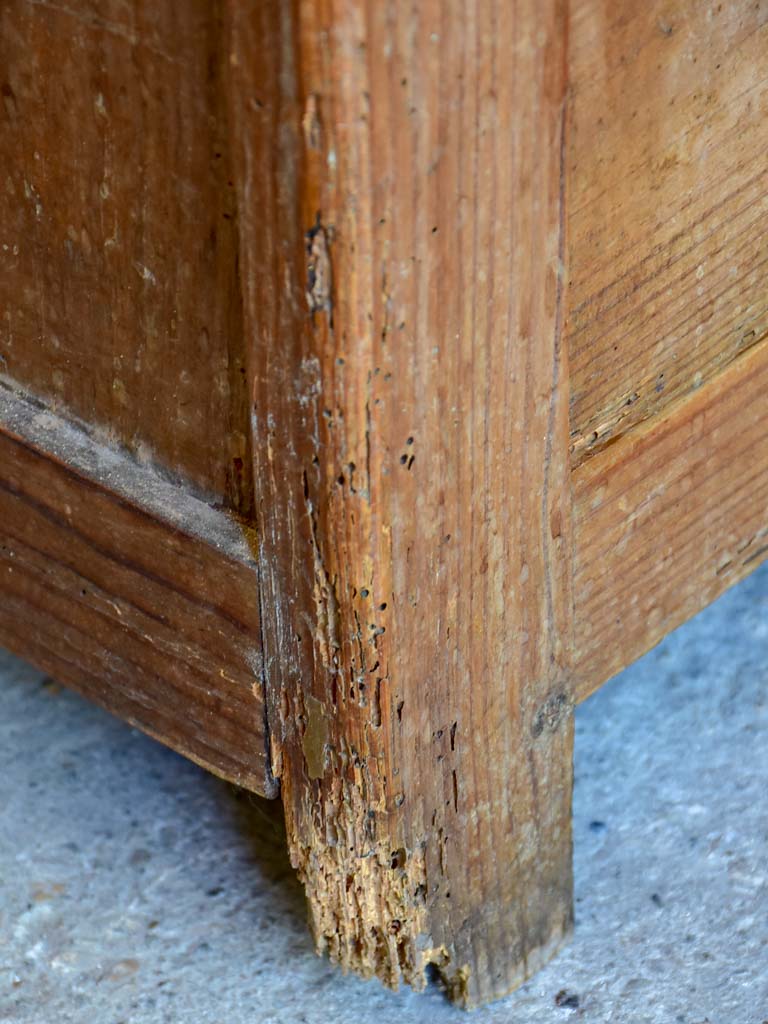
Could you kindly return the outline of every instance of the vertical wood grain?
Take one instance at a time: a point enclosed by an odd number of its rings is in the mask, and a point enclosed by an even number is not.
[[[0,212],[0,378],[33,393],[57,411],[85,422],[100,438],[169,473],[198,495],[248,515],[252,502],[247,381],[244,364],[235,197],[229,160],[219,2],[188,0],[181,4],[128,0],[68,0],[67,4],[8,0],[0,6],[0,157],[3,167]]]
[[[436,964],[454,998],[468,1006],[502,994],[527,977],[555,948],[571,925],[570,810],[572,730],[570,544],[566,360],[560,345],[563,238],[563,152],[566,34],[562,2],[322,0],[318,3],[230,5],[230,69],[246,324],[253,384],[253,436],[273,772],[280,777],[293,859],[307,888],[317,943],[345,966],[395,985],[401,979],[421,986],[427,964]]]

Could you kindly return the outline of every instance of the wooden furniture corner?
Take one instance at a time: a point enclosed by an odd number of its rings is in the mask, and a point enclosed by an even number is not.
[[[432,966],[456,1002],[471,1007],[510,992],[550,957],[572,930],[571,807],[574,706],[768,555],[768,302],[761,259],[768,220],[766,4],[576,0],[421,0],[155,4],[47,5],[9,0],[0,12],[2,231],[0,294],[0,642],[218,774],[284,804],[291,858],[305,886],[316,947],[358,974],[422,987]]]

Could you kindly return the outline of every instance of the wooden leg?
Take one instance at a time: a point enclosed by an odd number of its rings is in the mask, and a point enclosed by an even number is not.
[[[435,966],[452,1000],[468,1008],[503,996],[525,981],[555,953],[572,928],[571,813],[572,714],[559,711],[557,698],[507,732],[506,739],[517,749],[510,757],[494,751],[497,766],[478,763],[482,745],[471,736],[451,754],[448,770],[439,763],[446,756],[425,751],[397,793],[412,812],[399,820],[384,796],[369,800],[371,753],[365,749],[351,769],[329,748],[324,783],[309,784],[294,771],[284,773],[284,794],[293,861],[307,890],[311,924],[318,948],[344,967],[397,988],[401,979],[419,989],[424,986],[427,966]]]
[[[476,1],[326,0],[320,3],[229,5],[230,83],[246,322],[252,339],[253,441],[272,770],[281,783],[293,860],[306,886],[317,943],[343,965],[386,982],[423,985],[427,965],[436,964],[455,1000],[469,1007],[509,992],[549,956],[571,927],[572,624],[567,363],[560,343],[563,309],[565,10],[560,0]]]

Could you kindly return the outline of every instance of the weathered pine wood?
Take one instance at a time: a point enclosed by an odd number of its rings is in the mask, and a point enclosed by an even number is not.
[[[566,49],[565,5],[555,0],[437,2],[323,0],[317,3],[229,5],[231,94],[247,334],[252,343],[254,455],[273,770],[282,785],[291,855],[307,891],[316,941],[342,965],[386,981],[423,985],[426,966],[436,964],[455,1000],[470,1006],[508,992],[549,957],[571,927],[571,631],[567,371],[561,347]]]
[[[768,336],[768,292],[765,287],[765,240],[768,229],[768,117],[768,1],[707,3],[690,0],[571,0],[570,83],[573,127],[569,149],[569,306],[566,331],[571,369],[571,431],[575,465],[711,380],[736,357]]]
[[[573,475],[575,587],[575,671],[578,699],[582,700],[610,677],[637,658],[768,557],[768,342],[747,352],[693,396],[584,463]]]
[[[215,773],[264,795],[277,795],[268,763],[256,569],[241,526],[115,450],[102,446],[66,422],[20,397],[0,388],[0,643]]]
[[[0,161],[3,171],[0,193],[0,374],[102,431],[102,440],[122,444],[149,464],[159,464],[200,496],[248,514],[252,504],[250,437],[237,257],[236,205],[228,157],[219,3],[208,0],[150,3],[143,0],[53,3],[6,0],[0,6]]]
[[[516,0],[286,0],[167,3],[10,0],[0,7],[0,224],[0,642],[222,776],[269,796],[282,789],[292,859],[306,887],[317,945],[348,969],[420,987],[432,963],[456,1001],[471,1007],[520,983],[555,950],[572,925],[570,804],[573,705],[768,556],[768,302],[764,286],[767,0],[707,4],[686,0]]]

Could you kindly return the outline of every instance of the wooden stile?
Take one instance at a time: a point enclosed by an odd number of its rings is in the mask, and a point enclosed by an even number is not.
[[[257,505],[274,774],[281,779],[292,857],[306,886],[316,940],[346,967],[421,986],[428,963],[437,965],[455,999],[469,1006],[505,993],[550,954],[571,927],[570,810],[572,725],[569,656],[571,621],[567,393],[561,346],[566,39],[564,6],[553,2],[498,6],[484,1],[473,5],[320,4],[247,12],[233,4],[231,69],[247,330],[255,340],[254,452],[263,496]],[[268,240],[256,228],[265,206],[277,228]],[[264,64],[247,59],[257,46],[270,55]]]
[[[767,123],[764,114],[768,4],[582,0],[280,0],[148,5],[138,1],[55,5],[9,0],[0,11],[0,150],[6,177],[0,205],[0,642],[223,777],[284,802],[291,858],[306,888],[315,943],[346,969],[421,988],[432,967],[456,1002],[470,1007],[507,993],[550,957],[572,928],[571,801],[574,705],[768,556],[768,323],[762,247],[768,230]]]

